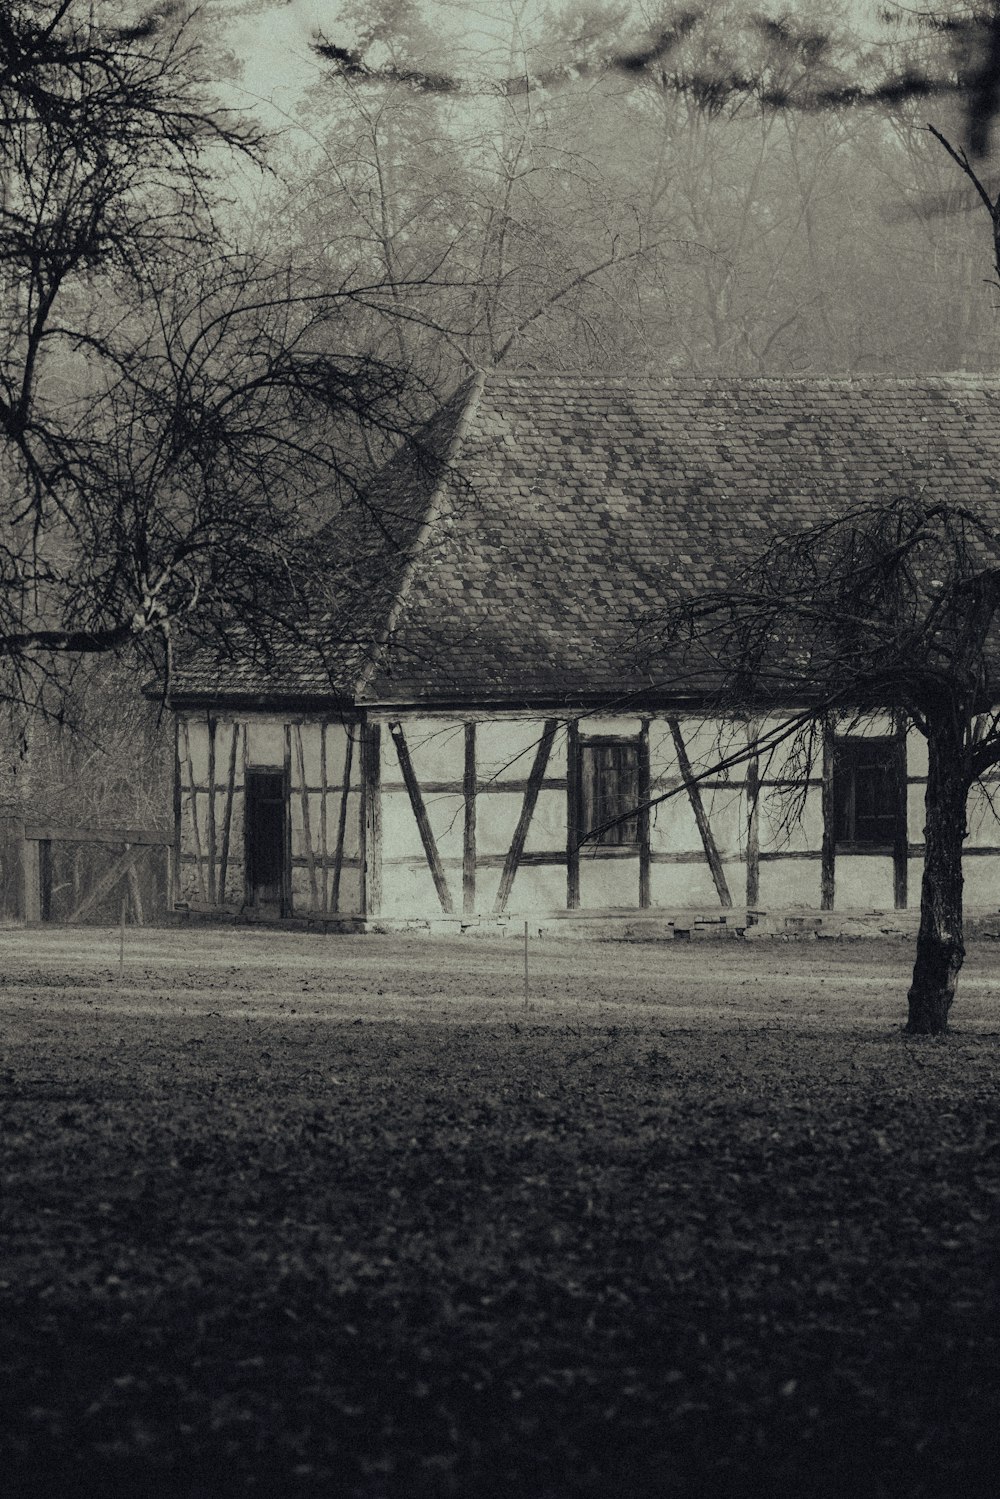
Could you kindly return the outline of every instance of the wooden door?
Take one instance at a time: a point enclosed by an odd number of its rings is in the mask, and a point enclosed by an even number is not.
[[[270,910],[283,916],[288,910],[289,869],[288,848],[288,788],[284,771],[248,769],[246,773],[245,817],[247,904],[257,909]]]

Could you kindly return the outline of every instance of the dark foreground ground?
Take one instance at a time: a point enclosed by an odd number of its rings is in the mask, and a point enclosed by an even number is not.
[[[949,1038],[903,1040],[907,947],[898,944],[625,947],[533,942],[532,1008],[524,1007],[518,943],[224,933],[130,934],[122,982],[115,933],[0,933],[3,1112],[0,1242],[1,1487],[8,1496],[339,1496],[669,1499],[760,1494],[807,1499],[972,1499],[997,1493],[1000,1470],[1000,1092],[1000,950],[973,949]]]

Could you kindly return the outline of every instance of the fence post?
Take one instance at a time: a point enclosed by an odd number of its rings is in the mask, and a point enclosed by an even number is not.
[[[49,922],[52,918],[52,889],[53,885],[52,844],[50,839],[38,840],[40,919]]]
[[[36,840],[25,838],[23,848],[25,919],[28,924],[39,923],[43,917],[40,874],[40,843]]]
[[[0,923],[7,925],[24,925],[26,918],[26,883],[24,821],[23,816],[8,805],[0,807],[0,893]]]

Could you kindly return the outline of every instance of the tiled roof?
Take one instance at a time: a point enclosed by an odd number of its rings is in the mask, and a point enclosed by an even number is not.
[[[962,376],[744,379],[492,373],[460,391],[423,436],[423,460],[403,452],[387,470],[372,502],[389,505],[389,545],[368,525],[360,573],[344,555],[345,536],[334,530],[339,599],[324,621],[336,687],[371,702],[512,701],[533,697],[613,696],[643,686],[623,671],[617,646],[627,619],[657,605],[669,590],[723,584],[736,563],[749,562],[771,538],[857,505],[917,493],[992,509],[1000,504],[1000,382]],[[281,665],[281,690],[323,691],[318,652],[298,648]],[[256,671],[240,677],[241,689],[265,694],[277,690]],[[179,689],[209,694],[214,684],[208,668],[202,678],[184,677]]]
[[[265,649],[258,639],[241,652],[238,640],[231,639],[226,654],[205,647],[185,651],[172,681],[172,698],[354,698],[361,684],[373,671],[414,562],[422,529],[430,513],[469,404],[469,387],[462,387],[413,440],[403,445],[381,473],[375,491],[352,500],[312,538],[315,575],[308,593],[312,604],[308,615],[288,628],[269,630]]]

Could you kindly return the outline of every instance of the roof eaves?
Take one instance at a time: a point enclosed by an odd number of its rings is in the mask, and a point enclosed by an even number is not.
[[[228,691],[205,688],[183,688],[171,696],[168,707],[174,711],[210,706],[224,711],[247,709],[256,711],[295,710],[314,712],[333,711],[349,716],[354,707],[353,696],[332,690],[327,691],[292,688],[281,692],[256,690],[252,688]]]

